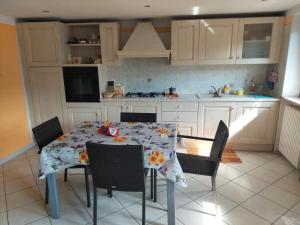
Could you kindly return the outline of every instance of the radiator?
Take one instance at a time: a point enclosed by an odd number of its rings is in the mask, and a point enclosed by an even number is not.
[[[300,108],[297,108],[292,106],[286,105],[284,109],[283,117],[282,126],[279,143],[279,151],[289,160],[291,164],[297,168],[299,168],[300,154]]]

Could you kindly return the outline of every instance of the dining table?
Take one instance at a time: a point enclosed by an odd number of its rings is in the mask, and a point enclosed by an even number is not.
[[[117,128],[120,133],[116,136],[108,136],[102,132],[103,126],[108,126],[108,122],[94,121],[84,121],[71,130],[44,147],[40,156],[40,164],[39,179],[47,179],[51,212],[53,218],[60,218],[60,211],[58,191],[56,179],[56,173],[65,169],[78,165],[88,165],[89,161],[86,146],[87,142],[116,145],[143,145],[144,149],[144,168],[153,168],[160,172],[166,178],[167,194],[168,225],[175,225],[175,185],[179,185],[185,187],[187,186],[186,179],[176,155],[176,147],[177,133],[176,124],[172,123],[149,123],[127,122],[110,122],[109,126]]]

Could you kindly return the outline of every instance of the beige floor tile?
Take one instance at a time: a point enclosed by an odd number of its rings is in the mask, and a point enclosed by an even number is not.
[[[300,179],[300,170],[295,170],[295,171],[287,175],[287,177],[294,180],[295,181],[299,181]]]
[[[283,175],[266,168],[262,167],[259,167],[249,172],[249,174],[258,178],[265,181],[266,182],[270,183],[274,183],[274,182],[279,180]]]
[[[266,159],[265,157],[262,157],[256,154],[256,152],[250,152],[244,156],[242,156],[242,160],[244,163],[244,161],[258,166],[262,165],[270,161],[270,159]]]
[[[153,201],[146,201],[146,223],[151,223],[155,221],[163,216],[167,213],[163,206],[158,203],[154,203]],[[136,221],[137,222],[140,224],[141,224],[142,218],[142,202],[138,202],[140,203],[136,203],[128,207],[127,210]]]
[[[8,225],[7,217],[7,213],[5,211],[4,213],[0,213],[0,225]]]
[[[190,225],[200,225],[198,224],[205,225],[225,225],[226,223],[222,221],[221,217],[218,217],[207,214],[202,212],[201,209],[202,209],[199,205],[194,202],[192,202],[177,210],[177,218],[185,224]]]
[[[0,196],[1,196],[5,194],[4,183],[0,182]]]
[[[246,174],[234,180],[234,182],[253,192],[257,193],[264,189],[270,184],[263,181],[260,179],[248,174]]]
[[[6,194],[8,194],[20,191],[26,188],[33,187],[31,186],[36,186],[36,182],[33,176],[34,175],[30,175],[10,181],[5,183],[5,190]]]
[[[223,216],[223,220],[229,224],[232,225],[270,225],[270,223],[263,219],[257,216],[248,210],[244,208],[239,206]]]
[[[263,167],[271,170],[282,175],[286,175],[286,174],[290,173],[295,170],[293,166],[291,165],[282,164],[281,161],[276,160],[272,160],[274,161],[271,161],[263,165]]]
[[[204,176],[198,175],[194,176],[195,177],[193,178],[197,180],[209,187],[211,187],[212,183],[211,185],[211,177],[209,176]],[[229,182],[229,180],[222,176],[218,174],[216,178],[216,186],[217,188]]]
[[[266,198],[286,208],[290,208],[294,205],[299,201],[300,201],[300,197],[289,192],[279,188],[273,185],[262,191],[260,194],[261,195]]]
[[[118,212],[105,217],[99,220],[98,223],[104,225],[115,225],[119,224],[133,225],[138,225],[138,224],[124,208],[123,210],[122,210]]]
[[[271,160],[282,157],[282,155],[273,153],[274,152],[256,152],[251,154],[254,154],[260,157],[267,158],[265,159]]]
[[[163,217],[157,220],[150,224],[153,225],[166,225],[168,224],[168,220],[167,216],[163,216]],[[185,225],[182,223],[177,219],[176,218],[175,225]]]
[[[247,200],[253,196],[255,194],[239,185],[232,182],[229,183],[224,185],[220,187],[217,191],[226,197],[235,202],[240,204],[241,203]]]
[[[32,171],[29,165],[25,165],[27,166],[18,167],[13,170],[5,170],[4,173],[4,178],[5,182],[9,182],[26,176],[31,175],[32,175]]]
[[[300,215],[300,202],[298,202],[291,210],[296,213]]]
[[[4,164],[3,166],[3,170],[4,172],[10,170],[14,170],[20,168],[27,168],[29,165],[28,160],[25,158],[21,158],[23,159],[13,160],[9,161]]]
[[[221,195],[222,194],[212,192],[212,193],[209,194],[195,201],[196,203],[200,205],[201,209],[201,211],[205,212],[209,214],[216,215],[223,215],[232,209],[237,206],[237,204],[229,199]]]
[[[50,218],[49,217],[45,217],[45,218],[38,220],[28,224],[26,225],[51,225]]]
[[[41,201],[37,201],[15,209],[11,210],[8,211],[9,225],[22,225],[30,223],[43,218],[47,216],[46,209],[45,211],[44,205]]]
[[[133,204],[140,202],[142,199],[142,193],[136,192],[119,192],[115,191],[117,192],[113,192],[113,196],[120,202],[123,207],[127,207]]]
[[[54,219],[50,217],[50,218],[52,225],[84,225],[90,223],[91,223],[92,220],[90,216],[84,208],[85,207],[79,206],[75,206],[73,207],[68,207],[61,210],[61,217],[58,219]]]
[[[41,200],[41,196],[39,191],[37,187],[29,187],[31,188],[24,189],[21,191],[16,192],[9,194],[7,194],[6,198],[7,202],[7,206],[8,210],[10,210],[27,204],[38,200]]]
[[[98,209],[98,219],[102,218],[109,215],[121,210],[124,207],[113,197],[114,198],[105,197],[107,198],[101,197],[99,198],[98,199],[97,205]],[[92,217],[93,213],[93,207],[90,207],[91,208],[87,208],[87,210]],[[93,201],[91,204],[93,205]]]
[[[272,223],[274,222],[284,214],[287,210],[287,209],[273,202],[258,195],[257,195],[242,204],[243,206],[257,215]]]
[[[5,195],[1,196],[0,197],[0,213],[7,211],[6,210],[6,200]]]
[[[34,147],[27,151],[26,154],[28,158],[34,157],[38,156],[38,152],[39,150],[37,146],[35,147]]]
[[[240,176],[244,174],[245,172],[239,170],[231,167],[225,164],[220,164],[220,166],[218,170],[218,174],[219,174],[224,177],[228,179],[229,180],[233,180]]]
[[[289,211],[278,220],[273,224],[275,225],[300,225],[300,215],[293,212]]]
[[[225,164],[231,167],[241,171],[244,172],[250,172],[248,171],[252,170],[258,166],[252,163],[250,163],[246,161],[245,162],[233,164]]]
[[[299,181],[295,181],[286,177],[283,177],[283,178],[276,182],[274,185],[290,192],[299,196],[300,196],[300,183]]]
[[[193,200],[200,198],[200,197],[205,195],[211,192],[211,187],[209,187],[198,181],[192,178],[187,180],[188,187],[182,187],[178,186],[178,189],[186,195]]]
[[[180,191],[178,190],[176,190],[175,193],[175,200],[176,208],[178,208],[192,201],[189,197]],[[158,193],[157,197],[157,201],[162,204],[166,209],[167,207],[167,191],[163,191],[163,192]]]

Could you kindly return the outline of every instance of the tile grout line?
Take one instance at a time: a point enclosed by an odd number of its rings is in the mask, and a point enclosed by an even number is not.
[[[4,170],[2,165],[1,164],[1,168],[3,180],[2,183],[3,183],[4,195],[5,205],[6,211],[5,209],[6,214],[6,218],[7,222],[8,225],[10,224],[8,214],[7,200],[6,191],[4,176]]]

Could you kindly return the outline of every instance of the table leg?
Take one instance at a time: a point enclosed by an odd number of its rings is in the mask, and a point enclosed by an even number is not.
[[[175,183],[167,179],[167,200],[168,218],[168,225],[175,225],[175,219],[176,215],[175,208]]]
[[[59,218],[60,216],[60,211],[59,207],[58,194],[57,187],[56,178],[54,173],[50,173],[52,174],[48,174],[47,177],[49,193],[50,204],[51,212],[51,216],[54,218]]]

